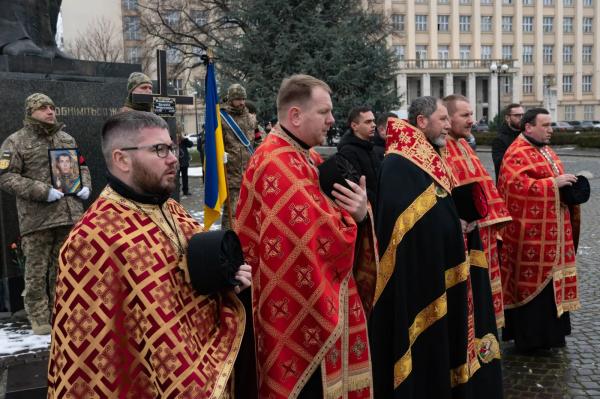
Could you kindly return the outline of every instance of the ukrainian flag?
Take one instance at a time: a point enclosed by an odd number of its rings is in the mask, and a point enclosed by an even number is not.
[[[221,208],[227,197],[227,193],[224,164],[224,148],[222,130],[214,67],[213,63],[209,62],[207,66],[207,71],[205,79],[206,96],[205,97],[206,108],[205,119],[205,159],[204,167],[205,185],[204,228],[206,232],[211,226],[221,215]]]

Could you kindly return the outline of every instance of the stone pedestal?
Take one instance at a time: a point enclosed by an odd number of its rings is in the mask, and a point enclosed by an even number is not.
[[[126,84],[129,73],[140,70],[140,65],[79,61],[81,60],[48,59],[32,56],[0,56],[0,108],[2,112],[2,123],[0,127],[0,142],[4,141],[8,136],[22,127],[24,116],[24,101],[32,93],[41,92],[50,96],[57,106],[57,119],[66,124],[65,131],[75,138],[83,155],[86,159],[92,176],[93,192],[86,206],[96,198],[106,183],[104,162],[101,152],[101,128],[106,118],[117,112],[124,102],[127,93]],[[14,263],[10,245],[19,235],[15,198],[5,193],[0,193],[0,312],[4,311],[15,312],[23,307],[20,295],[22,288],[22,273]]]

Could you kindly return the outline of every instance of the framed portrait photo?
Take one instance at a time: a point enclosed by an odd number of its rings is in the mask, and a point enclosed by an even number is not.
[[[49,160],[50,174],[53,188],[61,192],[65,195],[75,195],[83,188],[81,177],[81,173],[79,161],[79,150],[76,148],[54,148],[48,150],[49,156]]]

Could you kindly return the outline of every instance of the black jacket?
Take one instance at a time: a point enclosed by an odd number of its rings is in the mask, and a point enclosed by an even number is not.
[[[190,159],[188,148],[192,147],[193,146],[193,142],[187,138],[182,138],[182,139],[179,144],[179,161],[180,167],[185,168],[189,167]]]
[[[380,163],[382,162],[385,154],[385,148],[386,142],[383,138],[382,139],[376,131],[373,140],[373,150],[375,154],[376,154],[378,158]]]
[[[496,138],[492,142],[492,156],[494,165],[496,180],[497,181],[503,157],[507,149],[521,132],[516,131],[509,127],[507,123],[503,123],[498,132]]]
[[[355,167],[356,171],[365,176],[366,180],[367,193],[368,199],[374,211],[376,200],[378,173],[381,162],[376,154],[373,150],[373,144],[369,141],[363,140],[357,137],[349,130],[342,137],[337,147],[338,153],[345,158]]]

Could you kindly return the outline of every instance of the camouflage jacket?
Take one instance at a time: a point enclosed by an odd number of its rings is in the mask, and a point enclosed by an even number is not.
[[[233,189],[239,189],[241,186],[242,177],[251,155],[245,146],[239,140],[224,120],[222,120],[222,124],[224,145],[225,152],[227,152],[227,178],[229,187]],[[257,126],[256,118],[252,115],[246,109],[241,113],[227,105],[223,105],[223,109],[231,116],[246,135],[252,146],[255,148],[254,135],[254,131]]]
[[[50,135],[36,126],[27,125],[10,136],[2,143],[0,150],[0,189],[16,196],[17,207],[20,231],[21,235],[54,227],[73,225],[81,216],[84,210],[82,201],[77,196],[66,196],[59,200],[49,203],[47,199],[51,187],[51,176],[48,149],[57,148],[73,148],[78,147],[73,137],[61,130],[54,134]],[[91,178],[87,166],[80,166],[83,185],[91,189]]]

